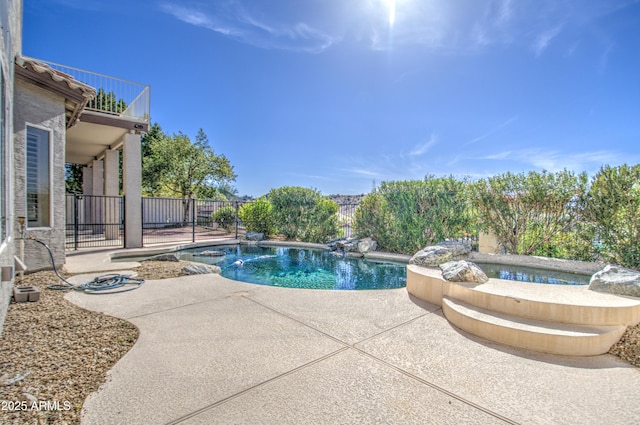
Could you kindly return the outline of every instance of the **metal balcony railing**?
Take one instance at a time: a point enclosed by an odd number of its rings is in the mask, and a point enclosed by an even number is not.
[[[96,89],[96,98],[86,105],[85,110],[109,114],[132,120],[150,123],[150,86],[105,75],[37,59],[37,61],[45,64],[53,69],[71,76],[76,80]]]

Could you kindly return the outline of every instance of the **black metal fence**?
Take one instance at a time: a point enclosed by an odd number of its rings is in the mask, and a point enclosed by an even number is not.
[[[125,242],[124,237],[125,233],[124,210],[124,196],[73,195],[66,195],[65,248],[70,249],[76,249],[84,247],[123,247]]]
[[[143,197],[142,202],[142,238],[144,247],[155,244],[178,242],[193,242],[223,238],[237,238],[247,232],[237,215],[243,202],[234,202],[199,199],[155,198]],[[123,196],[66,195],[66,249],[76,249],[86,247],[125,247],[125,205]],[[358,203],[338,204],[338,215],[341,237],[355,237],[353,224]],[[475,233],[463,239],[477,246],[477,237]]]
[[[242,203],[234,202],[198,199],[162,198],[142,198],[143,245],[172,242],[205,240],[219,238],[237,237],[245,232],[241,222],[237,221],[238,210]]]
[[[350,237],[354,236],[353,227],[352,227],[356,209],[359,204],[338,204],[339,210],[338,209],[339,223],[340,227],[342,231],[342,237]]]

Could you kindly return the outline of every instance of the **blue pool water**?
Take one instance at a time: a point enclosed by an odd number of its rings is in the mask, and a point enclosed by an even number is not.
[[[483,270],[488,277],[534,283],[562,285],[588,285],[590,280],[591,275],[582,275],[568,272],[548,270],[522,266],[511,266],[499,264],[478,263],[477,265]]]
[[[257,284],[282,287],[314,289],[355,290],[388,289],[405,287],[406,281],[406,264],[360,258],[354,258],[337,255],[325,250],[282,247],[269,247],[242,245],[234,246],[218,246],[185,250],[177,253],[182,260],[213,264],[221,267],[223,276],[235,280]],[[204,251],[221,251],[226,255],[212,257],[198,255]],[[237,264],[238,260],[242,260],[242,264]]]

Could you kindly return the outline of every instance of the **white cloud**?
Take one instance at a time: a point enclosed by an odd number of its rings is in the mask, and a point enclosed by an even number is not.
[[[423,155],[431,149],[437,143],[437,139],[435,135],[433,134],[432,133],[428,140],[414,147],[412,151],[408,154],[411,156],[421,156]]]
[[[198,10],[177,5],[167,4],[163,4],[161,7],[163,11],[173,16],[183,22],[196,26],[208,29],[225,35],[234,36],[240,36],[241,32],[231,27],[226,27],[214,20],[213,17],[206,14]]]
[[[490,130],[486,133],[464,143],[463,146],[467,146],[482,140],[496,133],[500,130],[506,127],[519,118],[518,116],[514,116]]]
[[[543,169],[554,172],[566,169],[576,172],[586,171],[591,173],[596,171],[604,164],[618,165],[626,162],[632,160],[629,156],[613,151],[571,152],[552,149],[544,149],[529,148],[525,149],[503,151],[485,155],[475,158],[477,160],[492,160],[505,161],[511,164],[515,162],[532,166],[539,169]]]
[[[244,7],[243,2],[222,2],[207,6],[200,4],[191,6],[182,4],[165,3],[160,6],[162,11],[188,24],[204,28],[232,38],[247,44],[266,49],[278,49],[314,53],[318,53],[323,51],[339,41],[339,37],[324,32],[303,21],[295,21],[287,23],[280,23],[273,17],[266,15],[258,19]]]
[[[562,25],[558,25],[547,29],[538,35],[533,43],[533,47],[536,57],[539,57],[547,48],[553,39],[558,36],[562,28]]]
[[[345,40],[366,44],[369,49],[385,50],[415,45],[431,51],[448,54],[470,54],[495,46],[513,45],[532,50],[534,55],[541,56],[564,30],[589,25],[595,20],[633,4],[633,0],[590,0],[586,2],[578,0],[517,0],[437,1],[433,0],[395,1],[394,24],[390,25],[390,2],[381,0],[309,0],[302,6],[298,0],[274,0],[270,2],[255,0],[218,0],[211,2],[165,0],[160,9],[185,23],[205,28],[257,47],[319,53]]]

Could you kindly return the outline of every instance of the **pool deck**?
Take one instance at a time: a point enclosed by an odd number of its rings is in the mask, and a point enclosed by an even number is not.
[[[96,296],[75,292],[66,297],[79,306],[125,319],[140,328],[140,339],[109,373],[107,383],[85,400],[82,424],[204,424],[253,423],[270,424],[435,423],[439,424],[480,423],[573,424],[640,423],[640,405],[635,401],[640,390],[640,370],[613,356],[571,357],[543,354],[491,343],[456,329],[443,316],[441,308],[412,298],[405,289],[374,291],[324,291],[266,287],[229,280],[217,275],[201,275],[146,282],[140,289],[128,293]],[[105,271],[126,270],[137,263],[109,263],[109,251],[75,253],[67,258],[67,271],[87,274],[72,277],[74,282],[82,282]]]

